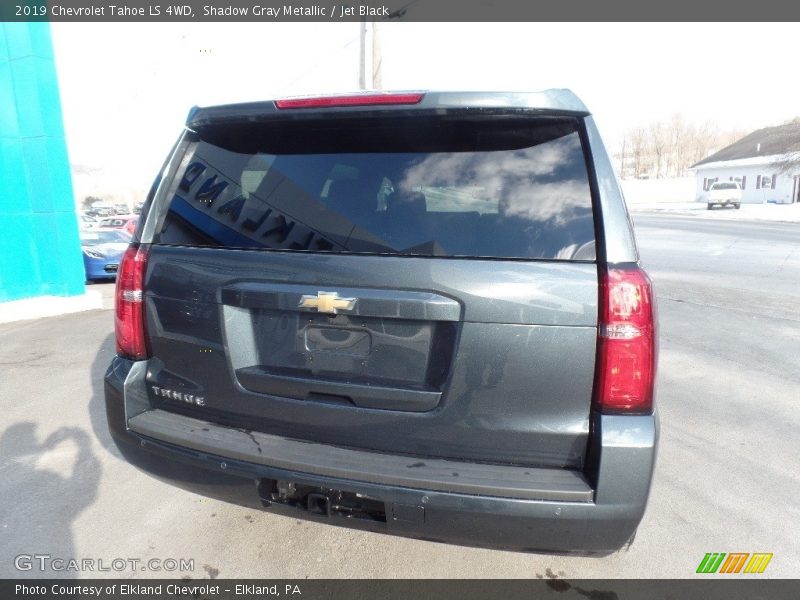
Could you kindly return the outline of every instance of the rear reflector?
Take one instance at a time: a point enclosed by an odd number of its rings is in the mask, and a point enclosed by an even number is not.
[[[136,245],[130,245],[126,251],[120,264],[117,278],[115,294],[115,328],[117,352],[120,356],[135,360],[147,358],[147,353],[145,341],[144,322],[143,286],[147,260],[147,249]]]
[[[600,273],[600,305],[598,331],[598,360],[595,390],[595,403],[603,413],[645,414],[652,412],[657,350],[655,309],[651,281],[645,272],[636,265],[610,267]]]
[[[319,97],[289,98],[275,101],[275,105],[279,109],[316,108],[327,107],[342,107],[376,105],[388,105],[417,104],[423,99],[424,93],[370,93],[361,94]]]

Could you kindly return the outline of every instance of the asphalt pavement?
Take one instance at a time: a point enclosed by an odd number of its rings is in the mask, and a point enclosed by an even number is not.
[[[691,577],[706,552],[770,552],[775,555],[762,577],[800,577],[800,502],[800,456],[797,439],[800,427],[800,231],[797,224],[704,220],[673,216],[639,214],[634,217],[642,258],[655,282],[659,308],[661,343],[657,403],[661,421],[661,443],[649,507],[631,548],[606,558],[570,557],[497,551],[406,539],[327,526],[232,506],[185,492],[144,475],[121,459],[106,430],[101,378],[114,352],[111,285],[96,286],[105,296],[105,310],[0,325],[0,577],[33,576],[150,576],[295,578],[340,577],[561,577],[566,578]],[[94,560],[95,572],[16,570],[14,557],[35,554]],[[169,573],[131,569],[96,571],[118,559],[193,559],[193,570]]]

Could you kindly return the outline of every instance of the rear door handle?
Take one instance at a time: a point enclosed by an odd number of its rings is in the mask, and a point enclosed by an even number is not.
[[[246,390],[283,397],[298,398],[314,401],[316,395],[337,397],[352,402],[356,407],[389,410],[398,410],[414,412],[422,412],[431,410],[437,406],[441,398],[441,392],[433,389],[415,389],[370,385],[275,373],[258,365],[236,370],[236,376],[239,382]]]

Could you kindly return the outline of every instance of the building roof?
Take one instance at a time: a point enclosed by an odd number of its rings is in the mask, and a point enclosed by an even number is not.
[[[727,169],[743,167],[766,166],[772,166],[778,164],[781,160],[785,158],[786,154],[777,154],[775,155],[767,155],[737,159],[698,163],[690,168],[698,171],[702,170]]]
[[[693,165],[692,169],[710,163],[714,163],[744,159],[767,157],[774,159],[775,155],[780,156],[800,150],[800,117],[786,124],[760,129],[755,131]]]

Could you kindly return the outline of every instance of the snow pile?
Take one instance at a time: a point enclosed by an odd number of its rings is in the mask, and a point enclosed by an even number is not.
[[[711,219],[736,220],[748,220],[790,222],[800,223],[800,203],[788,204],[742,204],[740,209],[728,208],[715,208],[709,211],[705,203],[689,202],[654,202],[647,204],[629,204],[629,208],[632,213],[653,213],[688,216]]]
[[[696,179],[692,177],[684,177],[680,178],[650,179],[627,179],[620,182],[628,206],[640,204],[671,202],[691,202],[695,200],[696,192]]]

